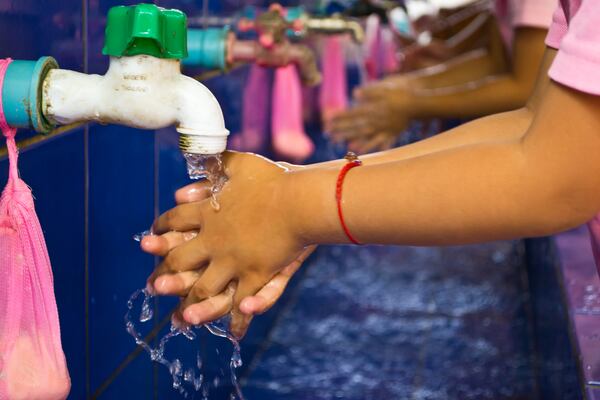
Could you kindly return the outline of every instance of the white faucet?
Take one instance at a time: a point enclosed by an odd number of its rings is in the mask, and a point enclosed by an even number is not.
[[[103,123],[114,123],[142,129],[157,129],[175,125],[180,135],[180,147],[183,152],[198,154],[219,154],[225,150],[229,131],[226,129],[221,108],[213,94],[202,84],[180,73],[180,60],[159,58],[147,55],[110,57],[110,66],[105,76],[89,75],[73,71],[58,69],[51,70],[44,81],[43,86],[42,113],[50,122],[61,124],[66,124],[81,121],[95,121]]]

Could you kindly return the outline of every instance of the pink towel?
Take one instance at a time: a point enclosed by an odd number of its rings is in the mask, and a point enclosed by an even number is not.
[[[394,32],[387,27],[382,29],[381,36],[382,68],[382,72],[386,75],[396,73],[399,71],[400,67],[399,60],[397,56],[398,49],[395,41]]]
[[[234,136],[231,141],[230,147],[234,149],[242,151],[259,152],[265,147],[269,129],[269,117],[270,113],[269,106],[270,89],[269,76],[269,69],[252,63],[243,94],[242,125],[242,130],[239,134]]]
[[[294,162],[302,162],[311,155],[314,150],[314,145],[305,132],[303,124],[302,95],[301,84],[296,67],[293,63],[285,67],[280,67],[276,69],[272,100],[273,104],[272,109],[272,126],[273,146],[276,153],[285,159]]]
[[[324,40],[322,59],[322,65],[323,79],[320,92],[320,103],[322,118],[324,122],[330,121],[336,114],[348,108],[346,66],[344,57],[343,40],[343,36],[328,36]]]
[[[0,100],[0,127],[6,137],[10,166],[8,183],[0,198],[0,400],[61,400],[68,396],[70,389],[70,380],[60,339],[60,329],[57,309],[53,288],[53,277],[50,262],[41,227],[35,212],[33,198],[29,187],[19,178],[17,166],[18,152],[15,140],[16,131],[7,125]],[[0,60],[0,94],[6,69],[11,60]]]
[[[367,74],[367,79],[371,81],[376,80],[382,75],[381,47],[382,37],[381,24],[379,16],[373,14],[367,17],[365,31],[364,51],[365,57],[365,66]]]

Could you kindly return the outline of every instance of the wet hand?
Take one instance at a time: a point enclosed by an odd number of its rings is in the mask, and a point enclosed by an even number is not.
[[[290,279],[301,266],[308,256],[314,252],[317,246],[310,246],[295,260],[274,277],[255,295],[243,299],[240,305],[240,310],[248,317],[243,320],[241,330],[245,333],[253,316],[264,313],[270,309],[282,295]],[[200,276],[203,269],[195,271],[178,273],[158,276],[154,273],[149,279],[150,287],[153,292],[162,295],[169,295],[186,297]],[[142,241],[141,246],[143,250],[151,254],[162,257],[167,256],[170,251],[197,236],[197,231],[183,232],[176,232],[172,231],[161,235],[146,236]],[[208,298],[194,305],[195,312],[199,314],[202,323],[218,319],[231,311],[233,304],[233,295],[235,291],[235,285],[231,284],[222,293]],[[175,195],[177,204],[183,204],[201,201],[209,198],[210,192],[206,182],[198,182],[179,189]],[[296,167],[290,164],[280,163],[290,169]]]
[[[288,223],[290,213],[282,196],[283,183],[286,170],[283,166],[254,155],[227,152],[224,159],[226,171],[230,179],[219,195],[220,211],[215,211],[207,198],[195,202],[182,204],[162,215],[154,224],[154,230],[157,234],[169,236],[159,238],[166,249],[169,242],[178,245],[170,249],[150,280],[159,293],[163,290],[188,296],[182,301],[181,310],[183,319],[189,323],[198,324],[206,321],[206,316],[217,317],[226,313],[233,304],[232,332],[240,337],[244,333],[250,317],[240,311],[240,303],[245,297],[258,295],[251,300],[248,309],[253,313],[263,308],[260,303],[254,308],[254,301],[262,302],[259,291],[285,267],[302,258],[305,247],[292,231]],[[276,280],[276,287],[281,287],[292,267]],[[149,238],[142,243],[144,248],[153,248],[155,238]],[[199,232],[192,239],[176,232]],[[234,293],[231,297],[232,282],[236,285]],[[263,238],[271,238],[271,243],[265,243]],[[204,196],[207,189],[199,189]],[[170,280],[164,276],[178,277]],[[201,301],[210,299],[209,303]]]

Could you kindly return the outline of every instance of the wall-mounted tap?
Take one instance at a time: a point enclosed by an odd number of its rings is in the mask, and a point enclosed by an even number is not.
[[[307,46],[290,42],[286,32],[291,29],[301,30],[300,24],[287,21],[282,6],[273,4],[268,11],[258,16],[255,20],[241,19],[237,28],[242,31],[257,31],[258,40],[241,40],[228,28],[189,29],[188,38],[189,57],[182,62],[188,66],[198,66],[223,69],[237,62],[251,62],[268,67],[281,67],[293,64],[297,65],[302,82],[306,85],[311,86],[319,84],[321,80],[321,75],[318,68],[316,58],[312,50]]]
[[[318,69],[315,55],[307,46],[291,43],[287,35],[288,31],[300,32],[303,24],[297,19],[287,20],[285,8],[278,4],[272,4],[267,12],[262,13],[254,20],[241,20],[237,28],[242,31],[255,30],[258,36],[257,41],[243,40],[236,40],[232,43],[228,57],[231,62],[238,61],[251,61],[263,66],[285,66],[293,63],[297,65],[303,84],[311,86],[320,83],[321,75]]]
[[[121,6],[112,8],[109,12],[106,30],[106,41],[103,53],[111,57],[109,69],[104,76],[83,74],[78,72],[60,69],[53,59],[45,58],[36,62],[13,62],[7,72],[3,94],[3,109],[8,110],[7,119],[9,124],[18,127],[30,126],[40,132],[48,132],[54,125],[85,121],[120,124],[143,129],[157,129],[173,125],[180,134],[180,147],[183,152],[197,154],[217,154],[225,151],[228,133],[219,103],[205,86],[180,72],[180,60],[187,57],[187,40],[186,17],[181,11],[163,9],[151,4],[142,4],[129,7]]]

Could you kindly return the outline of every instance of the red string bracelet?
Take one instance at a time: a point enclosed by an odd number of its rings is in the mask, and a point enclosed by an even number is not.
[[[348,162],[341,170],[338,176],[336,186],[336,198],[338,214],[342,228],[344,232],[348,238],[352,243],[358,245],[362,244],[357,240],[354,237],[350,232],[345,222],[342,210],[342,206],[341,202],[342,198],[343,184],[345,177],[349,171],[353,168],[358,167],[362,165],[362,161],[358,159],[357,155],[352,152],[348,152],[345,157]]]

